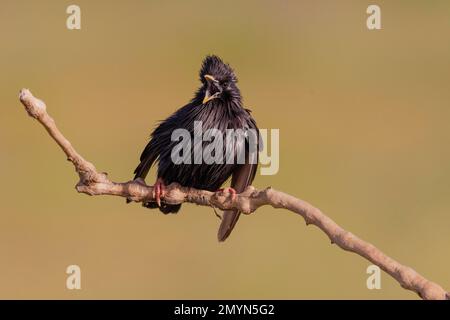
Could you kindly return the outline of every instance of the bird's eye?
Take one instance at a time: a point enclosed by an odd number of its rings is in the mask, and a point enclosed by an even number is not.
[[[227,81],[223,81],[225,82],[222,82],[221,86],[226,88],[227,86],[228,88],[229,82]]]

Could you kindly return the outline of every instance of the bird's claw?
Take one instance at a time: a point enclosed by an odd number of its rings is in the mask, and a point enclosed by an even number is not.
[[[158,178],[154,185],[154,189],[153,194],[154,192],[154,197],[158,206],[161,207],[161,198],[164,197],[165,190],[165,186],[163,180],[160,178]]]
[[[216,192],[226,193],[230,193],[231,195],[231,200],[234,201],[236,199],[237,193],[235,189],[230,187],[228,187],[220,189]]]

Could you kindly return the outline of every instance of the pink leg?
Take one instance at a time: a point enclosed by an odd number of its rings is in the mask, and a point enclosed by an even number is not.
[[[156,202],[160,208],[161,205],[161,197],[164,197],[165,189],[165,187],[164,182],[162,178],[158,178],[155,183],[154,186],[154,195]]]
[[[236,191],[235,189],[230,187],[226,187],[226,188],[219,189],[217,192],[227,193],[231,193],[231,197],[232,201],[234,201],[236,197],[237,192]]]

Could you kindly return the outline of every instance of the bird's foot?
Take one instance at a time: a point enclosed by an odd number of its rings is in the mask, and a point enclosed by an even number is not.
[[[159,207],[161,207],[161,198],[164,197],[165,191],[165,187],[166,189],[164,182],[162,178],[158,178],[155,183],[154,185],[154,189],[153,194],[157,204],[158,204]]]
[[[225,187],[227,188],[223,188],[216,191],[216,192],[225,193],[230,193],[231,195],[232,202],[233,201],[234,201],[236,197],[237,193],[235,189],[230,187]]]

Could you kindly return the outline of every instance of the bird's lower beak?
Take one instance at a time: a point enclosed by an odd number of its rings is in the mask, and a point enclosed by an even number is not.
[[[202,102],[204,104],[211,100],[212,100],[218,97],[218,94],[221,92],[216,92],[213,94],[211,94],[211,89],[212,89],[218,84],[218,80],[217,80],[212,76],[207,74],[203,77],[207,80],[208,84],[207,90],[206,90],[204,98]]]
[[[210,94],[209,90],[206,90],[206,92],[204,98],[202,102],[204,104],[213,99],[215,98]]]

